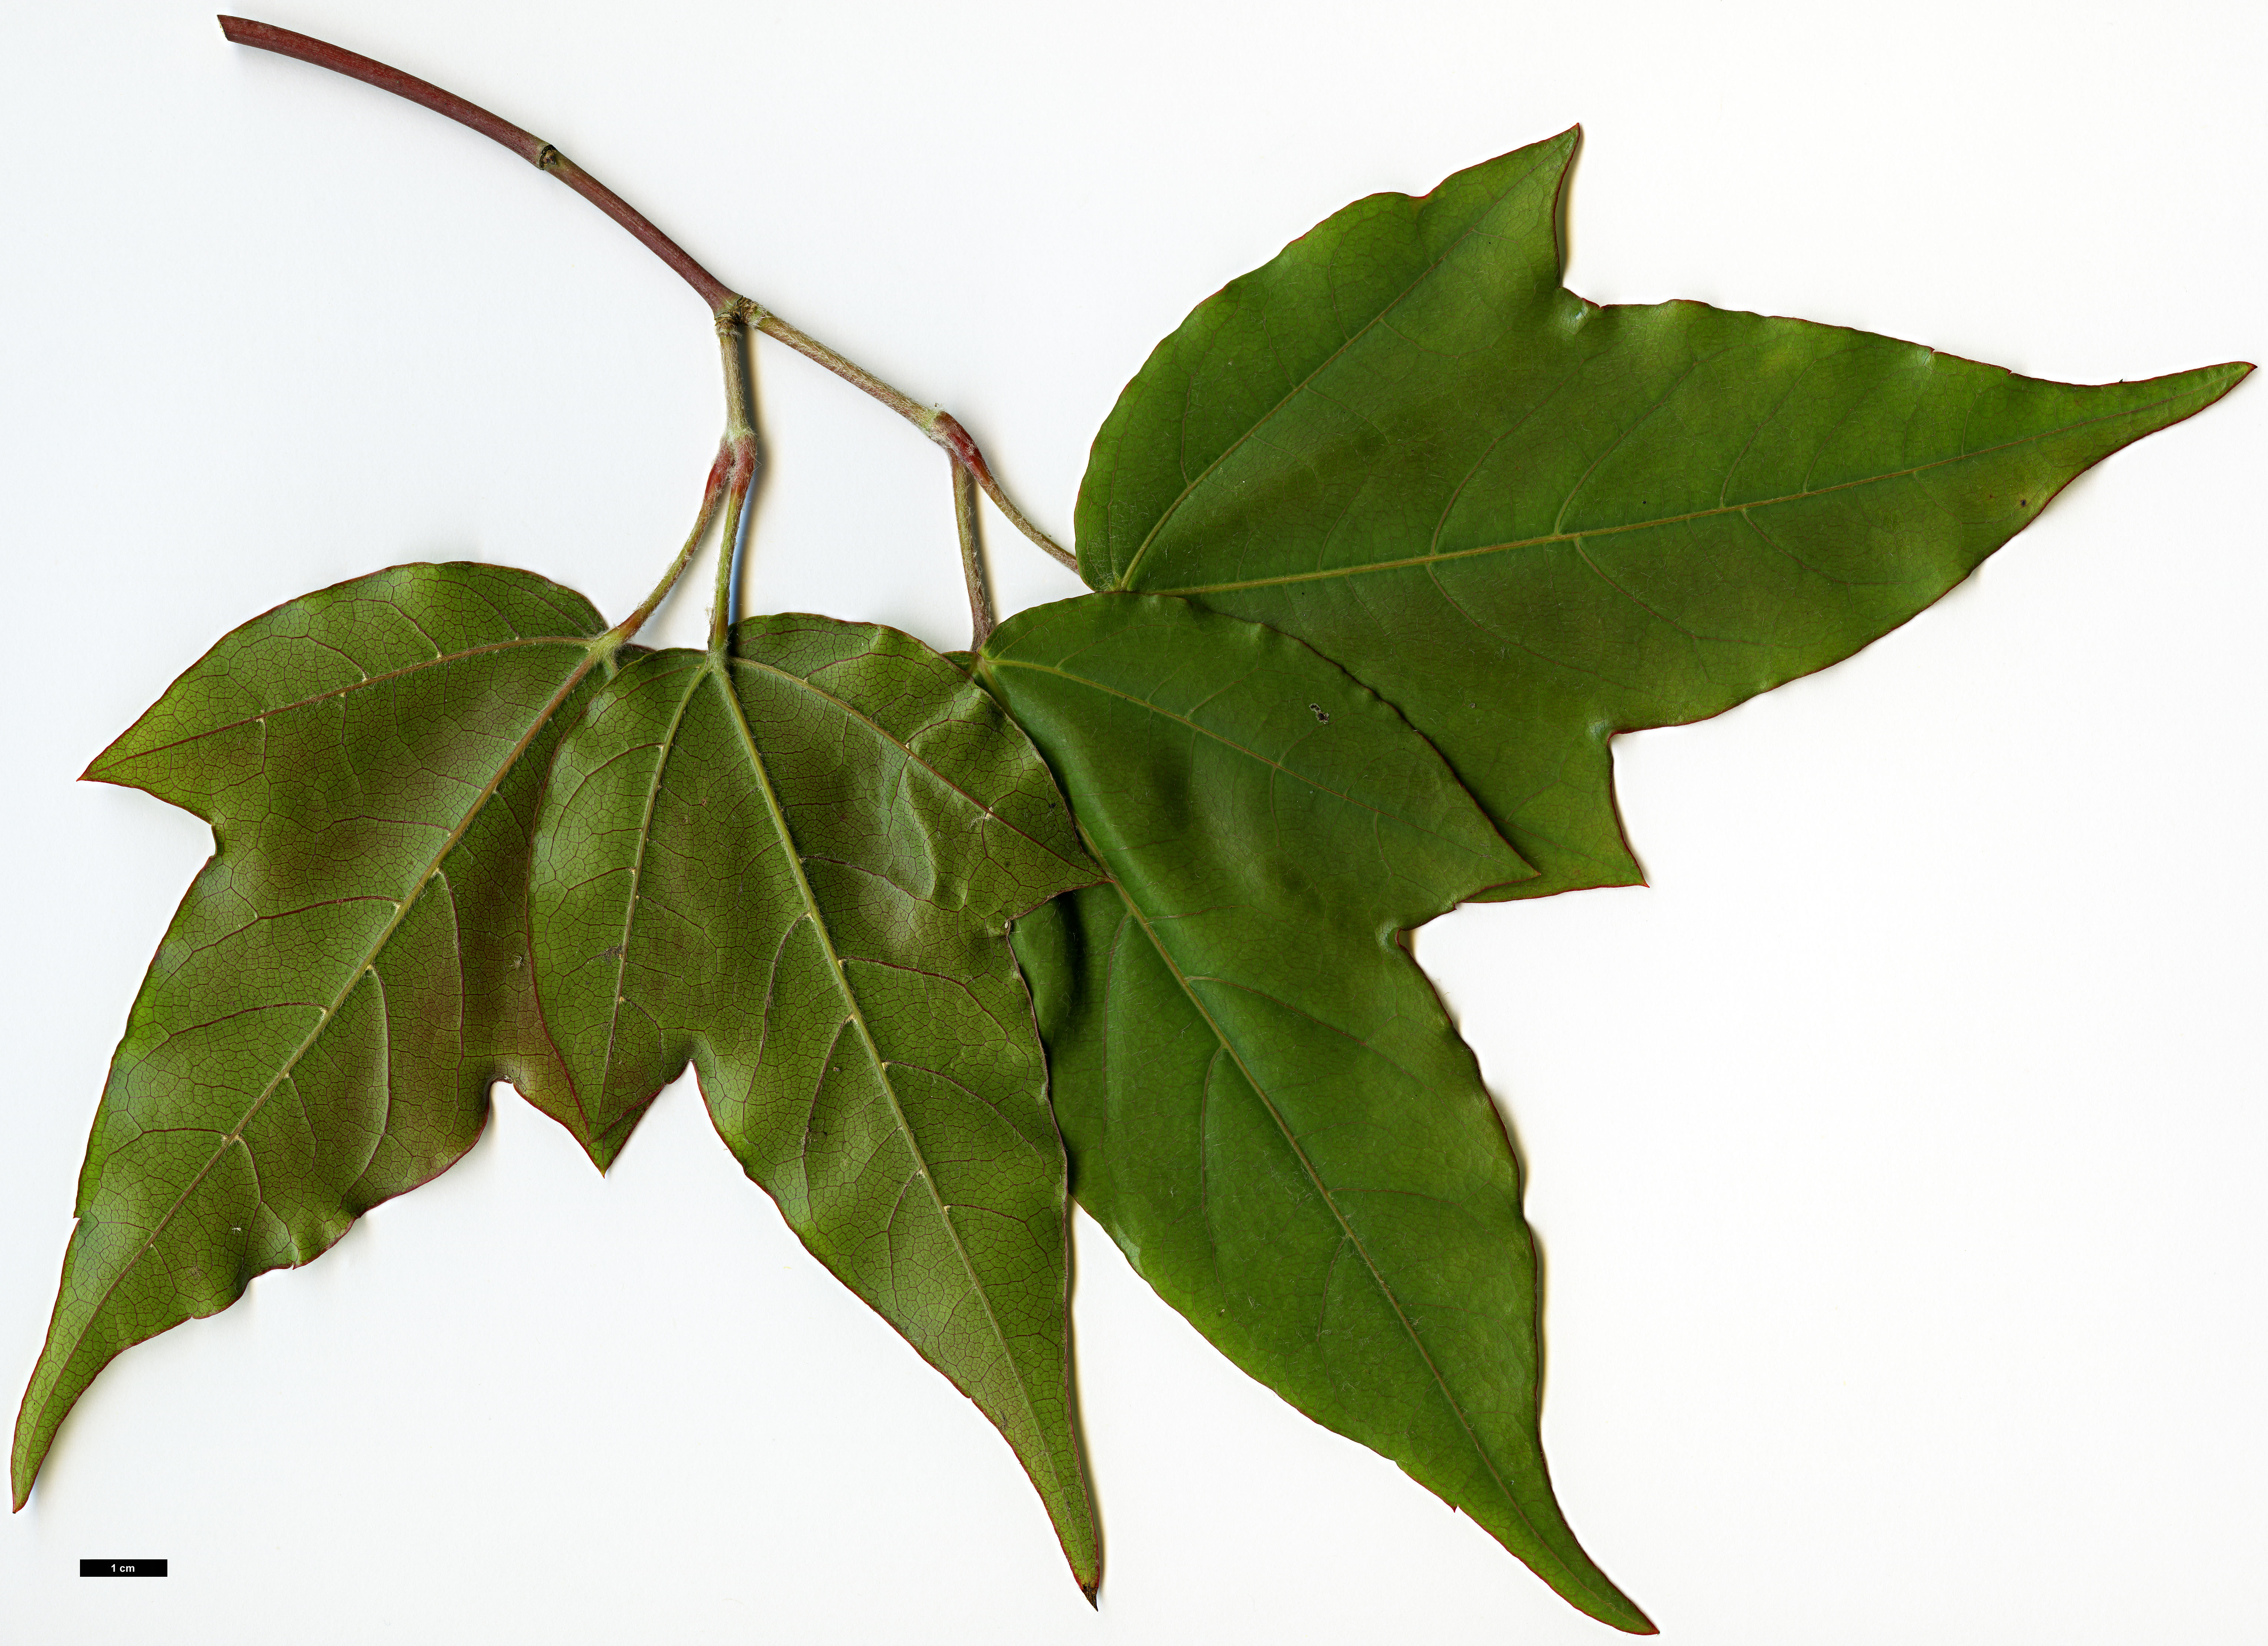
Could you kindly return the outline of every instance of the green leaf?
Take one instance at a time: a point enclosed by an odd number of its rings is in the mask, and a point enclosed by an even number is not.
[[[296,599],[231,632],[88,768],[87,777],[144,790],[210,822],[218,849],[185,897],[135,1002],[94,1122],[51,1328],[20,1410],[12,1457],[13,1494],[20,1508],[58,1426],[99,1369],[126,1347],[232,1304],[256,1274],[313,1260],[372,1205],[424,1182],[453,1163],[479,1135],[495,1079],[556,1104],[564,1078],[535,1018],[524,931],[529,828],[547,761],[604,624],[581,596],[528,573],[480,564],[401,566]]]
[[[1096,878],[1039,756],[997,707],[948,660],[895,630],[813,617],[770,617],[740,623],[728,659],[680,650],[641,657],[608,684],[562,746],[538,829],[532,890],[534,944],[542,1007],[593,1130],[623,1128],[691,1059],[718,1132],[811,1250],[977,1404],[1009,1441],[1044,1500],[1075,1575],[1091,1597],[1100,1573],[1096,1532],[1071,1414],[1064,1157],[1047,1108],[1045,1059],[1005,934],[1010,920],[1063,890]]]
[[[1474,1060],[1397,936],[1483,889],[1531,875],[1432,749],[1393,709],[1301,643],[1175,600],[1116,594],[1043,606],[1008,621],[986,643],[978,672],[1049,758],[1111,882],[1060,900],[1016,929],[1050,1055],[1056,1106],[1077,1171],[1076,1192],[1152,1284],[1234,1362],[1325,1425],[1374,1448],[1476,1519],[1584,1612],[1629,1630],[1651,1627],[1577,1546],[1553,1499],[1540,1444],[1536,1267],[1515,1157]]]
[[[1555,217],[1577,135],[1573,131],[1454,175],[1423,201],[1386,193],[1353,203],[1199,306],[1130,383],[1097,438],[1077,509],[1079,565],[1090,586],[1174,593],[1304,638],[1396,705],[1440,751],[1540,876],[1491,894],[1508,898],[1639,880],[1614,808],[1608,741],[1615,731],[1693,721],[1847,656],[1933,601],[2022,526],[2074,475],[2122,445],[2210,405],[2250,370],[2241,364],[2102,387],[2049,384],[1869,334],[1683,303],[1600,308],[1564,290]]]

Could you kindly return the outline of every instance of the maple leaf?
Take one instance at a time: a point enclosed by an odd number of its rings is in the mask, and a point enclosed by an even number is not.
[[[496,1079],[552,1103],[565,1077],[537,1021],[526,960],[525,907],[530,830],[549,754],[595,659],[602,621],[582,597],[531,574],[486,565],[400,566],[293,600],[230,632],[88,768],[87,777],[144,790],[210,822],[218,849],[183,900],[131,1010],[92,1128],[55,1317],[19,1413],[11,1464],[19,1508],[58,1426],[98,1371],[124,1348],[233,1303],[255,1275],[318,1256],[366,1209],[443,1172],[477,1140]]]
[[[1094,595],[1011,621],[985,650],[980,673],[1041,741],[1115,882],[1026,922],[1017,941],[1041,1003],[1076,1190],[1145,1278],[1235,1361],[1319,1421],[1373,1446],[1484,1524],[1572,1603],[1625,1629],[1651,1628],[1574,1547],[1553,1503],[1536,1432],[1535,1281],[1509,1150],[1480,1134],[1425,1151],[1410,1132],[1487,1106],[1472,1060],[1393,937],[1459,901],[1521,898],[1638,879],[1613,801],[1609,743],[1615,732],[1700,718],[1845,656],[1926,606],[2031,519],[2071,477],[2119,446],[2211,404],[2251,369],[2241,364],[2099,388],[2049,384],[1863,333],[1680,303],[1601,309],[1564,290],[1556,225],[1573,131],[1455,174],[1424,200],[1381,194],[1351,205],[1199,306],[1153,353],[1105,421],[1079,495],[1078,554]],[[1196,620],[1123,602],[1146,591],[1294,636],[1377,694],[1446,764],[1410,795],[1461,783],[1531,871],[1434,879],[1405,902],[1392,855],[1285,828],[1273,782],[1258,793],[1194,775],[1211,761],[1189,728],[1267,753],[1273,743],[1215,724],[1243,704],[1252,680]],[[1394,1329],[1334,1326],[1357,1275]],[[1255,1224],[1221,1236],[1189,1209],[1226,1204]],[[1297,717],[1288,680],[1252,725]],[[1440,1209],[1431,1218],[1380,1211],[1373,1192]],[[1422,1023],[1432,1064],[1393,1049]],[[1471,1179],[1500,1154],[1498,1180]]]
[[[605,687],[563,744],[537,829],[531,899],[537,987],[585,1128],[618,1137],[691,1060],[718,1132],[812,1251],[976,1402],[1009,1440],[1046,1503],[1075,1575],[1091,1596],[1100,1575],[1095,1525],[1071,1415],[1064,1159],[1047,1106],[1044,1055],[1005,938],[1011,918],[1096,874],[1032,745],[957,668],[915,639],[879,627],[799,615],[746,620],[724,653],[666,650],[637,658]]]

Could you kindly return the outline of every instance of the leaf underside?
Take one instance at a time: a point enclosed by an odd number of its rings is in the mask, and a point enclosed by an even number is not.
[[[1564,290],[1555,218],[1577,136],[1572,131],[1455,174],[1424,200],[1385,193],[1353,203],[1197,308],[1129,384],[1097,438],[1077,509],[1079,560],[1089,586],[1175,594],[1304,638],[1400,709],[1436,746],[1539,875],[1487,894],[1515,898],[1640,879],[1614,810],[1608,743],[1613,732],[1698,720],[1849,655],[1934,600],[2023,525],[2075,474],[2125,444],[2202,409],[2250,371],[2241,364],[2099,387],[2047,383],[1867,333],[1680,303],[1601,308]]]
[[[1227,1356],[1321,1422],[1378,1449],[1480,1523],[1585,1612],[1627,1629],[1650,1627],[1580,1549],[1554,1502],[1541,1449],[1535,1260],[1513,1150],[1469,1053],[1397,935],[1484,889],[1531,876],[1434,752],[1393,709],[1299,641],[1170,599],[1087,596],[1012,618],[986,644],[978,672],[1049,756],[1111,882],[1064,899],[1020,924],[1015,936],[1049,1047],[1056,1111],[1077,1167],[1076,1192],[1154,1287]]]
[[[232,1304],[258,1273],[310,1261],[372,1205],[426,1181],[461,1157],[480,1134],[493,1080],[547,1096],[564,1080],[535,1018],[524,931],[529,833],[550,748],[586,673],[601,620],[582,597],[525,571],[453,563],[399,567],[293,600],[228,634],[87,770],[89,778],[143,789],[210,822],[218,849],[185,895],[135,1002],[93,1125],[51,1329],[20,1410],[11,1459],[14,1500],[21,1507],[57,1428],[99,1369],[124,1348]]]
[[[608,683],[562,746],[542,812],[531,891],[537,987],[585,1130],[618,1136],[690,1059],[719,1134],[809,1248],[978,1405],[1008,1440],[1043,1499],[1076,1577],[1091,1595],[1100,1574],[1095,1526],[1071,1415],[1064,1161],[1047,1107],[1045,1058],[1005,933],[1010,920],[1060,892],[1096,879],[1043,764],[1014,724],[948,660],[895,630],[802,616],[751,619],[736,628],[729,657],[669,650],[640,657]]]

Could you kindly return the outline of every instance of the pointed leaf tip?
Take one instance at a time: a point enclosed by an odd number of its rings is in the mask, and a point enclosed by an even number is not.
[[[980,675],[1049,756],[1112,881],[1062,898],[1017,925],[1014,937],[1048,1045],[1055,1111],[1076,1165],[1076,1192],[1148,1282],[1233,1361],[1321,1423],[1379,1451],[1476,1520],[1584,1612],[1624,1628],[1644,1620],[1578,1546],[1551,1496],[1538,1427],[1535,1253],[1521,1210],[1519,1166],[1472,1055],[1396,933],[1528,871],[1432,747],[1391,707],[1300,642],[1172,599],[1106,593],[1024,612],[995,631]]]
[[[1923,610],[2037,515],[2036,503],[2118,447],[2202,409],[2250,371],[2242,362],[2135,383],[2079,386],[2043,382],[1884,336],[1687,303],[1596,307],[1560,283],[1557,199],[1579,127],[1452,176],[1407,210],[1358,201],[1198,306],[1130,382],[1097,437],[1078,507],[1078,544],[1089,585],[1172,594],[1303,638],[1398,708],[1437,746],[1540,878],[1489,898],[1632,883],[1638,874],[1613,803],[1609,741],[1616,732],[1696,721],[1849,655]]]

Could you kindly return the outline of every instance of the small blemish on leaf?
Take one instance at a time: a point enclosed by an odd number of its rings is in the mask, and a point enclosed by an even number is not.
[[[1314,714],[1319,723],[1328,723],[1330,716],[1317,704],[1310,703],[1308,706]]]

